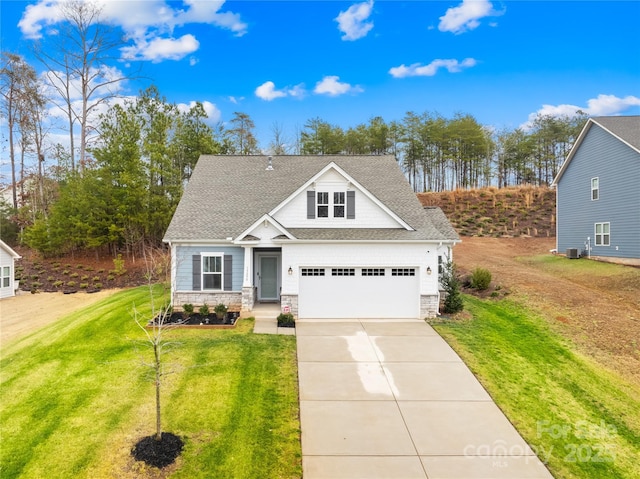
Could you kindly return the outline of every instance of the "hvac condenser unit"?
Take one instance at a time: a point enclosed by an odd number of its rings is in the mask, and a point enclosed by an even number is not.
[[[578,259],[579,257],[577,248],[568,248],[566,251],[566,257],[569,259]]]

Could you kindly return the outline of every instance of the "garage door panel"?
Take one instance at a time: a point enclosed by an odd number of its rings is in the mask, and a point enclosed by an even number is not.
[[[299,291],[299,318],[327,318],[419,318],[419,279],[416,272],[416,276],[391,276],[391,268],[386,268],[385,276],[362,276],[362,268],[355,268],[355,276],[335,276],[331,274],[332,268],[326,268],[325,276],[300,276]]]

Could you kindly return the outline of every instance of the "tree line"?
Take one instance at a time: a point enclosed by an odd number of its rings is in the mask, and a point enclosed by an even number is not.
[[[494,185],[501,187],[523,184],[549,185],[587,119],[582,112],[563,117],[538,116],[527,129],[497,131],[479,123],[471,114],[458,113],[450,119],[433,112],[407,112],[402,119],[388,121],[377,115],[364,123],[344,128],[316,116],[290,134],[279,122],[272,123],[268,144],[259,144],[254,122],[246,112],[235,112],[229,122],[212,124],[200,102],[186,108],[167,101],[153,85],[134,97],[125,97],[120,87],[125,80],[133,80],[109,68],[107,62],[122,44],[119,38],[99,21],[101,12],[97,4],[71,0],[63,3],[64,22],[52,48],[36,43],[31,50],[45,73],[38,75],[35,67],[17,53],[3,51],[0,69],[0,108],[2,112],[10,177],[0,201],[0,223],[2,239],[11,243],[23,242],[47,255],[84,250],[137,253],[144,243],[159,244],[200,154],[297,154],[394,155],[415,191],[438,191]],[[54,128],[68,137],[66,142],[54,136]],[[63,125],[54,122],[62,117]]]

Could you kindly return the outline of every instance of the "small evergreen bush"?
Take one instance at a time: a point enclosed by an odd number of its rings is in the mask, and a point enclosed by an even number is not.
[[[446,314],[454,314],[463,310],[464,306],[460,288],[460,279],[455,266],[451,260],[444,264],[444,270],[442,276],[441,283],[445,291],[445,298],[443,306],[443,312]]]
[[[488,289],[492,279],[492,275],[490,271],[486,269],[478,267],[472,272],[470,280],[470,284],[471,288],[481,291]]]
[[[189,303],[185,303],[187,304],[183,304],[182,308],[184,313],[187,317],[191,316],[194,312],[194,308],[193,304]]]
[[[281,313],[277,318],[277,323],[278,327],[295,327],[295,322],[293,314],[289,313]]]
[[[201,316],[208,316],[210,313],[209,306],[205,303],[199,308],[199,312]]]

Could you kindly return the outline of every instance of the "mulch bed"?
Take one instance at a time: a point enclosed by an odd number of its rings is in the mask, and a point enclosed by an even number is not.
[[[171,433],[163,432],[161,435],[161,440],[157,441],[155,435],[147,436],[141,439],[134,447],[131,452],[132,456],[138,461],[142,461],[151,466],[159,468],[163,468],[173,463],[183,450],[184,443],[180,437]]]
[[[182,312],[175,312],[163,321],[163,325],[180,326],[210,326],[227,327],[234,326],[240,315],[240,312],[227,312],[224,319],[219,319],[215,313],[212,313],[204,316],[198,313],[195,313],[189,316],[186,315]],[[152,326],[158,322],[159,318],[158,316],[148,325]]]

